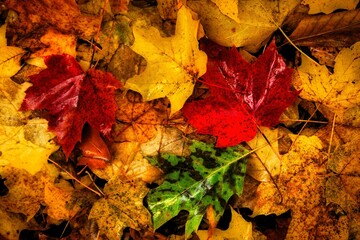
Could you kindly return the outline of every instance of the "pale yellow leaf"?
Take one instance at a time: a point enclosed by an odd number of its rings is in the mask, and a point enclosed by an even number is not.
[[[1,113],[0,120],[0,166],[4,166],[9,165],[20,169],[24,169],[30,173],[34,174],[39,171],[45,165],[50,154],[58,149],[58,146],[51,140],[56,136],[47,130],[48,126],[45,119],[34,118],[29,120],[27,118],[27,114],[19,111],[22,101],[25,95],[24,91],[29,87],[29,84],[18,85],[8,78],[0,78],[0,109]]]
[[[252,140],[246,143],[253,149],[261,148],[251,155],[251,157],[247,163],[247,173],[254,178],[259,181],[267,181],[271,180],[270,173],[272,177],[277,176],[280,172],[281,159],[280,159],[278,151],[278,140],[277,142],[278,134],[278,130],[276,129],[272,130],[265,127],[261,127],[261,133],[259,130],[257,134]],[[267,143],[266,138],[271,144],[271,146]],[[266,140],[263,135],[264,133]]]
[[[347,1],[341,0],[330,0],[332,1],[326,0],[302,0],[301,4],[310,6],[309,7],[309,14],[314,14],[323,13],[327,14],[331,13],[336,10],[341,9],[351,10],[356,8],[356,7],[359,2],[359,0],[345,0]]]
[[[252,224],[251,222],[247,222],[243,217],[232,208],[231,209],[231,221],[227,230],[221,230],[216,228],[213,234],[211,239],[214,240],[225,240],[223,239],[232,240],[251,240],[252,238]],[[206,230],[200,230],[196,233],[200,239],[201,240],[205,240],[209,239],[208,236],[208,231]]]
[[[198,14],[207,36],[212,40],[221,45],[231,47],[235,45],[237,47],[245,47],[245,49],[251,52],[257,52],[259,48],[265,44],[265,43],[284,21],[286,17],[300,2],[300,0],[250,0],[238,1],[238,15],[239,23],[223,14],[215,3],[204,0],[188,0],[187,5]]]
[[[22,65],[20,61],[22,56],[26,53],[24,50],[20,48],[11,46],[3,46],[5,47],[0,47],[0,78],[11,77],[17,73],[20,69]]]
[[[186,143],[182,132],[178,128],[170,127],[164,127],[160,126],[155,137],[151,140],[145,143],[141,144],[141,149],[142,153],[146,156],[155,156],[161,153],[173,154],[179,156],[186,156],[191,153]]]
[[[165,38],[161,37],[159,31],[155,28],[150,26],[143,21],[138,21],[133,25],[133,30],[135,41],[131,48],[146,59],[147,63],[146,69],[142,73],[131,78],[126,82],[125,87],[140,93],[145,101],[152,100],[158,98],[168,97],[171,103],[171,115],[181,109],[188,97],[192,94],[195,82],[202,75],[206,72],[206,66],[207,58],[206,54],[198,49],[197,33],[200,22],[193,20],[191,12],[187,7],[183,6],[179,9],[177,17],[175,35],[171,37]]]
[[[235,21],[235,22],[240,23],[240,21],[238,15],[238,0],[210,0],[214,3],[215,3],[221,12],[221,13]]]
[[[330,74],[328,69],[325,66],[319,65],[302,56],[302,64],[298,69],[301,82],[300,88],[302,89],[300,96],[305,99],[322,103],[334,112],[340,115],[346,110],[357,106],[360,102],[360,42],[358,42],[351,47],[342,49],[335,59],[334,73]]]

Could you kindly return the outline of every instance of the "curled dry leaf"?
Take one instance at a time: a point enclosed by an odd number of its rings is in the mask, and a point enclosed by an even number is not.
[[[359,40],[360,36],[360,8],[355,10],[338,12],[326,15],[322,15],[308,16],[301,20],[300,22],[289,38],[297,45],[302,46],[317,46],[322,47],[326,46],[333,47],[349,47]]]
[[[78,146],[82,153],[82,156],[79,157],[77,165],[84,165],[88,166],[91,170],[104,168],[111,159],[111,156],[107,146],[101,137],[98,131],[88,126],[83,129],[83,134],[81,142]]]

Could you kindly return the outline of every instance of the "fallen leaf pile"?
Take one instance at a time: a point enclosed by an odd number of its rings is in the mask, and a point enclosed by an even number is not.
[[[250,1],[206,0],[173,1],[169,0],[145,1],[132,0],[56,1],[31,1],[3,0],[0,11],[0,239],[282,239],[360,239],[360,164],[359,160],[360,124],[360,70],[359,1],[263,0]]]

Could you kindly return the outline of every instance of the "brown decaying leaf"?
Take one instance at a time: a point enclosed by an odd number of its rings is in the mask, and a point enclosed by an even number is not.
[[[360,39],[360,9],[356,9],[356,10],[339,12],[326,15],[321,15],[309,16],[303,19],[299,24],[290,37],[293,43],[300,46],[319,46],[342,47],[348,47],[350,46]]]
[[[168,120],[169,112],[168,101],[164,99],[158,99],[151,101],[143,102],[141,95],[132,91],[128,91],[126,95],[120,94],[116,96],[116,101],[118,104],[118,110],[116,114],[116,118],[117,122],[114,127],[113,138],[116,142],[133,141],[143,143],[148,141],[155,137],[158,129],[158,125],[165,124]]]
[[[62,33],[70,33],[88,38],[94,35],[100,25],[100,18],[92,16],[88,16],[82,15],[75,1],[76,0],[65,0],[61,1],[53,0],[34,0],[30,1],[8,0],[5,3],[8,8],[16,11],[19,15],[17,20],[9,24],[10,35],[14,34],[19,36],[20,38],[24,35],[31,33],[35,29],[50,25]]]

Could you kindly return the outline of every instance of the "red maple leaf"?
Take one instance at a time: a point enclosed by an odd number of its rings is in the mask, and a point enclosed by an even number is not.
[[[183,112],[190,124],[194,126],[199,133],[207,134],[211,134],[218,137],[217,147],[224,147],[236,145],[244,141],[248,141],[255,137],[257,130],[257,126],[265,126],[270,127],[278,124],[280,116],[288,106],[293,103],[299,92],[290,90],[290,86],[292,77],[292,68],[287,68],[283,59],[277,51],[274,40],[267,48],[263,54],[252,64],[243,59],[235,48],[229,49],[208,42],[203,45],[208,55],[207,71],[203,78],[210,91],[210,96],[202,100],[186,103],[183,109]]]
[[[52,55],[45,57],[45,63],[48,68],[35,75],[29,76],[33,85],[27,89],[25,98],[20,109],[21,110],[39,110],[44,109],[48,111],[49,115],[49,130],[55,132],[57,142],[61,145],[66,156],[68,157],[73,149],[76,143],[81,140],[82,129],[86,121],[93,128],[101,132],[106,136],[110,136],[111,127],[115,120],[115,113],[117,109],[114,97],[114,91],[121,87],[121,83],[110,73],[105,72],[98,70],[90,69],[85,73],[76,60],[76,59],[69,55],[64,54],[62,55]]]

